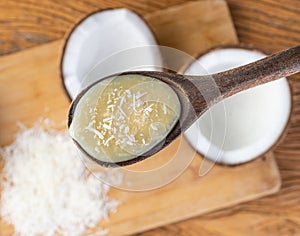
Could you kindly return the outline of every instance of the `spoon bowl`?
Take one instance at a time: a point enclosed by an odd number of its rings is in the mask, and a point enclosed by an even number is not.
[[[296,46],[249,64],[226,71],[214,74],[202,76],[193,76],[153,71],[133,72],[127,72],[117,75],[113,75],[102,79],[89,86],[79,94],[73,102],[70,109],[69,114],[68,126],[70,126],[73,120],[77,104],[86,93],[96,84],[103,80],[122,75],[139,75],[154,78],[167,84],[174,90],[177,95],[181,105],[181,114],[179,120],[165,138],[150,149],[140,155],[128,160],[116,162],[108,162],[100,160],[87,153],[83,147],[75,140],[74,140],[77,145],[87,156],[101,165],[107,167],[116,167],[129,165],[143,160],[153,155],[174,141],[179,135],[185,131],[206,111],[213,105],[224,99],[237,93],[256,86],[284,77],[294,74],[300,71],[300,46]]]

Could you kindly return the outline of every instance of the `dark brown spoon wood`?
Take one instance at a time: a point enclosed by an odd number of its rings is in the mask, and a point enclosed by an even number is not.
[[[223,72],[204,76],[192,76],[169,73],[148,71],[140,72],[126,72],[119,75],[137,74],[152,77],[160,80],[166,83],[174,89],[178,96],[181,103],[182,112],[179,121],[163,141],[142,155],[129,160],[115,163],[103,162],[91,156],[74,140],[75,142],[84,153],[99,164],[108,167],[112,167],[129,165],[140,161],[156,153],[168,145],[177,138],[180,134],[186,130],[210,107],[223,99],[250,88],[284,77],[294,74],[300,71],[300,46],[296,46],[249,64]],[[79,94],[72,104],[69,113],[69,118],[68,125],[70,126],[76,106],[83,95],[94,85],[103,80],[103,78],[87,88]]]

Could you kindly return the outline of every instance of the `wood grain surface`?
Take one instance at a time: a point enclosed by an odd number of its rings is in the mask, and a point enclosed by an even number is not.
[[[275,193],[279,190],[281,182],[277,165],[272,152],[264,156],[244,165],[233,167],[217,165],[202,178],[198,176],[199,166],[212,165],[202,161],[202,157],[193,150],[184,139],[177,139],[174,143],[153,157],[126,168],[132,170],[153,170],[158,167],[169,166],[165,170],[155,174],[142,178],[137,174],[123,173],[124,184],[126,189],[128,182],[132,186],[137,184],[143,188],[150,183],[161,184],[163,179],[168,179],[189,163],[188,168],[170,184],[152,191],[135,192],[121,191],[114,188],[109,192],[110,196],[122,202],[117,214],[112,214],[109,221],[100,221],[100,227],[110,228],[109,235],[129,234],[143,231],[227,207]],[[58,64],[65,40],[57,40],[57,41],[9,55],[0,57],[0,146],[6,145],[12,141],[17,128],[16,120],[30,127],[37,117],[48,117],[65,125],[69,104],[61,83]],[[160,43],[196,54],[211,47],[222,44],[234,44],[238,42],[226,3],[218,0],[214,1],[207,0],[198,2],[190,2],[158,11],[153,14],[146,14],[147,21],[155,32]],[[9,226],[0,217],[0,231],[3,236],[11,236],[14,228]],[[99,166],[87,160],[88,169],[98,170]],[[172,57],[164,57],[164,61],[168,64],[175,59],[172,53]],[[192,34],[187,34],[187,30],[183,22],[187,24]],[[166,29],[168,29],[167,38],[164,34]],[[195,155],[193,161],[186,162]],[[178,158],[173,158],[178,151]],[[168,164],[172,159],[172,164]]]
[[[277,148],[275,152],[282,177],[282,188],[278,194],[213,213],[178,223],[166,226],[141,234],[142,235],[215,235],[219,236],[252,235],[300,235],[300,127],[300,77],[298,73],[291,81],[295,95],[294,99],[293,116],[287,136]],[[127,7],[136,11],[142,15],[185,2],[185,0],[142,0],[138,1],[132,0],[88,0],[74,1],[68,0],[64,1],[48,0],[0,0],[0,54],[2,55],[18,51],[61,38],[72,25],[89,12],[110,7]],[[240,42],[250,44],[263,50],[269,54],[300,43],[300,0],[227,0]]]
[[[204,177],[198,177],[199,166],[203,164],[201,156],[197,154],[183,174],[166,186],[151,191],[133,192],[123,191],[113,188],[109,193],[112,198],[116,199],[122,203],[118,208],[118,212],[111,215],[109,221],[104,220],[99,223],[102,228],[109,228],[109,235],[116,236],[137,232],[187,218],[246,201],[277,192],[280,186],[280,179],[277,166],[271,151],[263,158],[259,158],[247,164],[235,167],[230,167],[217,165]],[[16,120],[30,126],[39,117],[48,117],[57,123],[66,125],[66,116],[69,106],[69,102],[63,91],[57,65],[57,60],[64,41],[60,40],[28,50],[6,56],[0,57],[0,146],[8,144],[13,140],[13,135],[17,130]],[[180,142],[178,140],[172,144],[154,157],[129,167],[132,170],[146,170],[161,166],[171,160],[176,152]],[[194,151],[184,139],[180,145],[185,158],[177,158],[176,167],[171,170],[151,176],[160,182],[169,176],[172,171],[179,169],[186,164],[186,158],[195,155]],[[0,218],[0,236],[13,236],[13,228]],[[139,179],[134,174],[132,179],[128,180],[131,184],[136,180],[144,185],[147,181],[143,178]],[[90,168],[97,169],[98,167],[91,164]]]

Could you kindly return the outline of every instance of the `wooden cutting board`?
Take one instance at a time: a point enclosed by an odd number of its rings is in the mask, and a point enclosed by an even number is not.
[[[110,196],[122,202],[116,214],[112,214],[109,221],[100,222],[99,226],[108,227],[111,235],[131,234],[212,211],[257,198],[276,192],[280,186],[280,178],[277,166],[272,153],[257,159],[247,164],[235,167],[214,166],[206,176],[199,177],[198,172],[203,158],[197,154],[188,168],[172,183],[155,190],[144,192],[131,192],[111,189]],[[65,95],[59,75],[58,65],[63,41],[58,41],[0,58],[0,146],[6,145],[13,141],[14,134],[18,131],[16,122],[20,121],[29,126],[33,124],[39,117],[48,117],[58,123],[65,122],[69,105],[69,101]],[[160,44],[180,49],[192,55],[196,55],[210,47],[223,44],[233,44],[238,42],[226,3],[220,0],[213,1],[209,0],[189,3],[145,16],[157,37]],[[142,166],[157,162],[177,149],[178,141],[162,153],[157,154],[157,158],[149,159],[137,165]],[[0,228],[1,236],[9,236],[13,234],[13,228],[0,219]],[[186,154],[192,151],[191,147],[182,139]]]

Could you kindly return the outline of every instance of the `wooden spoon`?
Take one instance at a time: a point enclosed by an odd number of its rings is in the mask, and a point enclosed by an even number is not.
[[[101,161],[91,156],[87,153],[78,145],[80,149],[92,159],[101,165],[108,167],[129,165],[140,161],[156,153],[168,145],[178,137],[182,133],[188,129],[197,119],[213,105],[222,100],[237,93],[256,86],[284,77],[294,74],[300,71],[300,45],[264,58],[255,62],[233,69],[224,72],[202,76],[192,76],[161,72],[148,71],[138,72],[126,72],[119,75],[126,75],[133,74],[146,76],[155,78],[164,82],[171,86],[177,94],[181,104],[181,117],[175,126],[164,140],[142,155],[133,158],[129,160],[113,163]],[[77,104],[81,97],[94,85],[104,79],[101,79],[81,92],[73,102],[69,112],[69,116],[68,127],[72,123],[73,115]],[[105,80],[111,76],[104,78]]]

